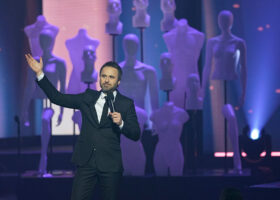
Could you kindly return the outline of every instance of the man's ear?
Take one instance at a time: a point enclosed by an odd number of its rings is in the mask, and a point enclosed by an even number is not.
[[[118,82],[118,86],[120,83],[120,79]]]

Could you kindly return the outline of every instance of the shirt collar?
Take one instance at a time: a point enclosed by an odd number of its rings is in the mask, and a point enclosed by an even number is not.
[[[107,96],[107,94],[103,92],[101,92],[101,96],[100,94],[101,99],[105,99],[105,96]],[[113,92],[114,98],[115,100],[117,93],[117,91],[115,90]]]

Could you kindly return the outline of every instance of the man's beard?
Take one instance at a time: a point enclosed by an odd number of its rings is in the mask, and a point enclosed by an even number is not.
[[[102,92],[106,93],[111,92],[112,92],[116,89],[118,85],[114,85],[112,88],[108,89],[107,90],[104,86],[103,88],[101,84],[100,85]]]

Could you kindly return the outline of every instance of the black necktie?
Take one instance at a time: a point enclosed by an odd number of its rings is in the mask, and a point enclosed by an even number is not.
[[[105,102],[103,108],[102,115],[100,121],[100,123],[107,118],[108,112],[108,100],[107,96],[103,97],[105,98]]]

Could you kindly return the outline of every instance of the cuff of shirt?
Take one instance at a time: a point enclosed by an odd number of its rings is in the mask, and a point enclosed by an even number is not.
[[[38,82],[39,81],[43,79],[44,77],[44,73],[42,73],[38,76],[37,77]]]
[[[123,119],[121,125],[119,125],[119,128],[122,129],[124,125]]]

